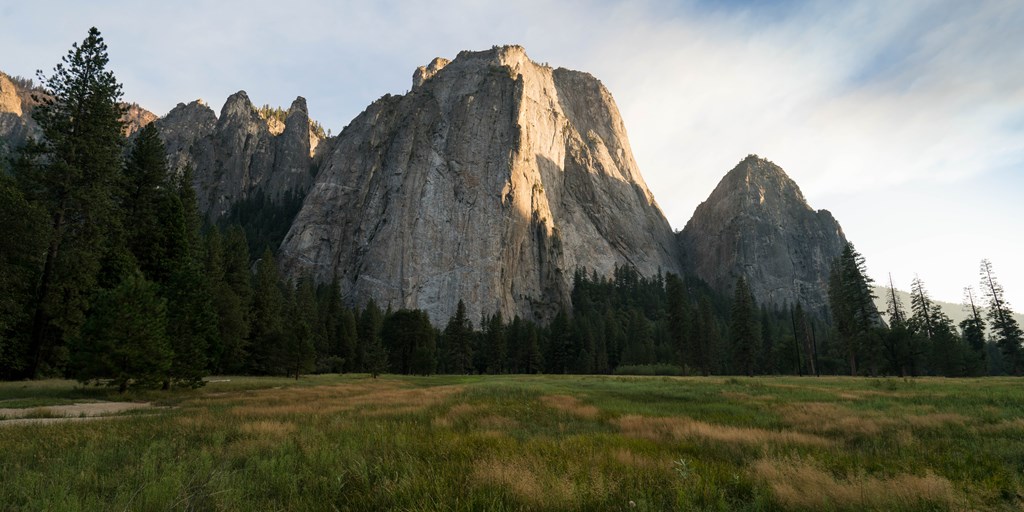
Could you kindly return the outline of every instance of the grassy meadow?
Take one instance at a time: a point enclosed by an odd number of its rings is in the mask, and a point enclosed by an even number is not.
[[[572,376],[370,377],[363,375],[287,378],[218,377],[198,391],[114,393],[65,381],[0,383],[0,409],[32,408],[29,418],[50,419],[46,407],[101,400],[151,401],[157,407],[128,411],[105,420],[0,425],[0,510],[1023,510],[1024,494],[1024,380],[1000,379],[713,378]]]

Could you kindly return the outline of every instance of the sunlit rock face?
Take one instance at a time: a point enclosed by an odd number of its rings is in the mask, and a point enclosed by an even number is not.
[[[30,137],[39,135],[39,127],[31,117],[31,110],[36,103],[31,97],[31,91],[24,90],[19,87],[5,74],[0,71],[0,158],[8,152],[20,146]]]
[[[415,71],[412,91],[402,96],[386,96],[371,104],[333,141],[316,180],[280,250],[283,269],[293,277],[309,271],[322,283],[337,278],[349,303],[360,304],[372,298],[382,306],[424,308],[435,322],[444,322],[464,299],[471,318],[496,312],[543,320],[568,303],[573,270],[586,267],[608,276],[616,265],[633,265],[644,275],[680,270],[678,248],[671,229],[638,172],[617,107],[605,87],[589,74],[532,63],[520,46],[506,46],[480,52],[461,52],[452,62],[440,58]]]
[[[724,177],[709,197],[698,207],[680,235],[684,263],[687,271],[703,279],[720,292],[730,294],[738,277],[743,276],[747,281],[756,300],[765,305],[794,305],[799,301],[808,312],[821,313],[827,304],[827,282],[832,263],[841,252],[847,240],[839,224],[827,210],[814,210],[808,205],[796,183],[779,167],[771,162],[752,155],[742,161]]]
[[[299,96],[292,104],[283,123],[279,119],[261,117],[243,90],[227,98],[219,117],[201,100],[178,105],[155,123],[167,148],[170,168],[180,170],[191,166],[200,210],[213,220],[226,213],[232,204],[261,190],[273,199],[294,191],[304,193],[311,185],[315,168],[313,164],[314,150],[320,140],[311,130],[305,99]]]

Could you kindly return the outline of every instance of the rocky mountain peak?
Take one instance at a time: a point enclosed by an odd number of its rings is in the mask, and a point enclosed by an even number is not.
[[[158,118],[156,115],[135,103],[125,104],[124,116],[121,118],[124,123],[124,132],[126,136],[130,136]]]
[[[790,208],[800,208],[813,211],[806,201],[798,185],[787,175],[783,169],[772,162],[754,155],[749,155],[728,173],[720,182],[706,202],[711,207],[721,209],[748,210],[752,212],[758,210],[776,210]]]
[[[687,269],[723,293],[730,293],[738,277],[743,276],[748,282],[755,297],[759,302],[779,306],[801,302],[807,310],[820,314],[827,303],[827,278],[832,264],[846,242],[842,229],[830,213],[824,210],[816,211],[809,206],[796,183],[776,164],[751,154],[728,172],[708,198],[698,208],[679,236]]]
[[[239,122],[245,123],[254,120],[258,120],[259,116],[253,104],[244,90],[241,90],[228,97],[221,110],[219,121],[220,123]]]
[[[420,66],[414,71],[413,78],[413,88],[418,87],[431,78],[445,66],[451,62],[448,59],[437,57],[426,66]]]
[[[471,317],[500,312],[507,317],[549,318],[568,302],[573,270],[584,267],[609,276],[616,266],[633,265],[644,275],[679,270],[678,248],[670,227],[639,175],[620,114],[610,94],[589,74],[537,65],[520,46],[505,46],[477,52],[461,52],[450,62],[438,58],[414,74],[414,89],[405,95],[382,97],[357,116],[333,142],[315,182],[281,248],[283,270],[294,277],[309,271],[321,283],[337,278],[348,301],[359,305],[372,297],[379,305],[425,309],[436,323],[446,321],[462,298]]]
[[[297,96],[295,100],[291,104],[287,112],[288,114],[288,118],[291,118],[293,114],[297,115],[301,114],[303,116],[308,120],[307,102],[305,98],[301,96]]]

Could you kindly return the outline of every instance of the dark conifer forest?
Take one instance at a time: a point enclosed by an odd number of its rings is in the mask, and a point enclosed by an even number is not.
[[[580,267],[573,275],[571,302],[545,323],[498,313],[469,319],[462,303],[451,319],[430,319],[424,311],[400,309],[388,304],[349,304],[337,283],[316,283],[310,275],[290,280],[281,275],[274,254],[303,201],[293,190],[273,199],[263,192],[235,204],[222,221],[210,222],[198,212],[190,169],[169,169],[163,144],[152,123],[129,138],[124,136],[121,86],[109,68],[107,49],[98,30],[92,29],[38,85],[47,93],[33,114],[43,133],[0,164],[0,379],[65,377],[127,389],[201,386],[210,374],[288,375],[297,379],[308,373],[495,374],[519,373],[677,375],[751,375],[978,376],[1023,373],[1023,333],[1013,317],[990,262],[981,262],[980,295],[971,299],[971,317],[957,325],[933,303],[921,281],[912,283],[912,305],[889,297],[885,320],[875,308],[864,259],[850,243],[835,263],[829,282],[828,312],[806,312],[801,304],[758,304],[741,276],[728,297],[718,294],[696,278],[668,273],[646,276],[625,265],[606,276]]]

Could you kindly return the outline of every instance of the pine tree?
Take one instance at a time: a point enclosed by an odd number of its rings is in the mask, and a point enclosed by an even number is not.
[[[871,290],[872,280],[867,276],[864,258],[854,248],[852,243],[847,243],[830,273],[829,286],[829,303],[834,324],[847,357],[850,373],[855,376],[858,374],[858,358],[869,360],[875,357],[874,329],[878,323],[878,315],[873,302],[874,296]]]
[[[102,382],[123,392],[129,387],[155,388],[161,385],[171,367],[173,355],[166,331],[167,325],[165,301],[157,295],[158,286],[147,280],[137,271],[112,290],[100,291],[81,335],[72,345],[72,365],[76,378],[83,382]]]
[[[447,368],[450,373],[461,374],[469,373],[472,369],[473,365],[472,343],[473,331],[471,323],[467,316],[464,302],[461,299],[458,303],[455,315],[449,321],[444,332],[445,341],[448,351],[448,361]]]
[[[147,279],[163,285],[168,284],[171,275],[187,256],[190,240],[185,223],[186,211],[178,191],[178,183],[168,173],[165,148],[154,125],[151,123],[138,132],[126,164],[121,197],[121,209],[127,221],[124,229],[128,247]]]
[[[351,372],[358,371],[359,367],[358,358],[358,350],[359,344],[357,322],[353,310],[346,308],[342,308],[338,329],[337,341],[339,348],[340,355],[344,362],[344,371]]]
[[[989,260],[983,259],[980,268],[981,286],[987,303],[988,315],[992,335],[1013,375],[1021,375],[1024,370],[1024,354],[1021,345],[1024,340],[1024,333],[1014,317],[1012,309],[1005,299],[1003,289],[996,279],[992,265]]]
[[[910,329],[906,311],[893,286],[890,274],[890,285],[887,297],[887,312],[889,320],[889,330],[885,337],[885,344],[889,364],[893,372],[904,376],[908,375],[917,376],[916,356],[914,352],[914,334]]]
[[[284,349],[284,317],[286,302],[281,287],[281,281],[271,249],[266,249],[257,264],[257,268],[251,312],[252,323],[250,331],[251,363],[252,371],[262,374],[286,374],[289,362]]]
[[[35,378],[44,366],[61,366],[59,347],[67,340],[75,338],[82,324],[108,248],[114,246],[108,238],[120,229],[115,203],[122,160],[121,86],[107,66],[107,48],[98,30],[93,27],[81,45],[75,43],[50,77],[40,76],[40,81],[47,94],[32,114],[42,130],[43,143],[29,145],[15,170],[21,187],[31,201],[37,202],[50,214],[45,236],[48,243],[35,293],[26,375]]]
[[[734,356],[735,365],[738,371],[749,376],[753,376],[757,367],[756,357],[759,357],[761,340],[760,324],[758,320],[753,298],[744,278],[740,276],[736,282],[734,298],[732,305],[729,334]]]
[[[527,331],[526,338],[527,342],[526,347],[526,355],[523,367],[523,372],[529,374],[535,374],[543,371],[543,359],[539,341],[539,335],[536,326],[530,321],[527,326]]]
[[[389,360],[389,355],[381,337],[382,319],[382,313],[372,298],[365,307],[360,317],[359,326],[359,339],[362,370],[369,373],[374,378],[388,370]]]
[[[168,333],[172,350],[172,363],[165,385],[175,384],[193,388],[204,385],[203,377],[207,376],[210,365],[209,356],[210,346],[218,344],[218,333],[217,318],[213,305],[208,283],[200,271],[199,262],[187,258],[178,265],[171,275],[168,285],[161,291],[167,300]]]
[[[803,375],[802,368],[805,364],[810,375],[817,375],[816,361],[813,356],[814,350],[812,339],[809,332],[809,328],[807,318],[803,309],[802,304],[798,301],[792,313],[793,316],[792,321],[794,325],[794,335],[796,346],[796,359],[798,367],[798,374]]]
[[[363,371],[373,373],[374,377],[378,374],[387,370],[388,360],[388,355],[381,338],[382,312],[371,298],[364,308],[360,316],[358,328],[359,347],[356,354],[359,359],[359,368]]]
[[[699,317],[698,330],[699,334],[696,337],[702,349],[699,353],[703,355],[700,364],[702,374],[706,376],[711,374],[712,362],[712,355],[716,352],[722,352],[721,347],[721,339],[719,330],[710,300],[707,296],[702,296],[699,302]]]
[[[547,351],[544,359],[547,365],[547,373],[558,374],[562,374],[566,373],[567,366],[567,348],[570,342],[571,331],[569,323],[569,317],[565,310],[560,310],[552,321],[548,327],[549,334]]]
[[[309,371],[314,368],[316,339],[318,322],[315,289],[311,276],[303,276],[295,287],[291,289],[287,307],[288,324],[283,333],[283,342],[281,358],[288,375],[294,376],[297,381],[301,374]]]
[[[970,352],[968,364],[969,368],[969,375],[974,376],[984,375],[986,370],[985,322],[975,302],[974,291],[968,286],[964,291],[964,306],[970,316],[960,322],[961,335]]]
[[[500,311],[490,317],[486,324],[484,332],[487,360],[486,358],[487,369],[488,374],[500,374],[505,372],[505,366],[506,352],[507,348],[505,334],[505,327]]]
[[[37,205],[29,202],[11,179],[7,175],[0,159],[0,226],[3,226],[4,236],[0,238],[0,379],[12,379],[24,377],[28,364],[27,353],[30,311],[26,306],[32,303],[34,286],[38,279],[42,260],[41,255],[46,251],[46,240],[44,236],[47,222],[46,212]]]
[[[252,278],[249,269],[249,253],[244,231],[237,227],[229,228],[222,239],[216,227],[209,231],[207,238],[206,270],[214,303],[218,318],[219,344],[213,370],[218,373],[238,373],[249,370],[248,364],[250,344],[249,339],[251,326]]]
[[[687,300],[685,287],[682,280],[676,274],[668,273],[665,282],[665,291],[668,302],[668,314],[669,330],[673,346],[677,354],[678,364],[682,367],[696,367],[694,354],[688,342],[689,328],[688,299]]]

